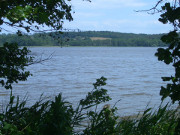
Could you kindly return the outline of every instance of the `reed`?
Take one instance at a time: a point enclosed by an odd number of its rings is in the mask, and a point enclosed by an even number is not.
[[[40,98],[35,104],[31,106],[27,106],[27,98],[21,101],[18,96],[16,99],[13,95],[10,95],[10,100],[3,112],[0,112],[0,135],[162,135],[177,135],[176,129],[178,129],[179,117],[179,111],[171,109],[171,106],[168,104],[164,106],[160,105],[156,111],[152,111],[154,108],[148,108],[142,113],[144,114],[139,114],[135,117],[120,117],[116,114],[117,109],[114,105],[112,108],[108,105],[104,106],[100,111],[97,106],[112,99],[107,95],[107,90],[102,87],[106,84],[106,78],[102,77],[93,84],[94,88],[84,99],[79,100],[79,105],[75,108],[72,107],[71,103],[64,101],[61,94],[57,95],[53,100],[46,98]]]

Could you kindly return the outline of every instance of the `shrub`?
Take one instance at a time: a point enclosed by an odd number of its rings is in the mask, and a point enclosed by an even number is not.
[[[90,92],[89,92],[85,98],[80,100],[78,106],[74,109],[70,103],[63,100],[61,94],[55,96],[54,100],[48,100],[42,97],[33,105],[27,108],[27,102],[26,98],[20,102],[19,97],[15,100],[15,98],[11,93],[10,100],[4,111],[0,113],[0,135],[157,135],[161,134],[166,135],[173,135],[178,122],[177,121],[178,115],[176,114],[177,110],[169,110],[167,105],[164,107],[160,107],[156,112],[152,112],[150,108],[144,111],[143,115],[136,115],[138,117],[125,119],[117,117],[116,112],[117,108],[113,107],[112,109],[109,105],[105,105],[101,110],[97,109],[99,104],[105,103],[111,99],[107,93],[107,90],[102,87],[106,84],[106,78],[102,77],[93,84],[95,88]]]

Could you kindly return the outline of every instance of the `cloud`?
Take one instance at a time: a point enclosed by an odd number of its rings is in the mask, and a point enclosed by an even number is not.
[[[146,3],[138,1],[139,0],[113,0],[115,4],[118,4],[124,7],[141,7],[146,6]]]
[[[71,28],[79,29],[83,31],[93,30],[98,31],[114,31],[118,32],[135,33],[144,33],[148,34],[157,33],[164,33],[169,32],[170,27],[170,25],[164,25],[159,22],[155,19],[149,20],[137,20],[123,19],[119,20],[107,19],[109,20],[101,21],[97,21],[87,20],[81,21],[77,23],[78,22],[73,22],[68,25],[64,25]],[[168,27],[169,29],[167,29]]]
[[[130,8],[139,7],[143,7],[147,5],[146,3],[139,0],[92,0],[92,2],[84,2],[76,0],[76,2],[74,1],[72,1],[72,4],[75,9],[76,9],[76,7],[84,8],[89,9],[105,9],[120,8],[124,8],[128,7]]]
[[[158,22],[159,15],[148,15],[147,13],[143,12],[134,12],[134,10],[149,9],[158,1],[154,0],[149,1],[141,0],[92,0],[92,2],[91,3],[86,1],[78,0],[72,0],[72,5],[73,5],[76,12],[73,16],[74,17],[74,21],[65,25],[65,27],[75,29],[86,30],[109,31],[115,31],[133,33],[151,33],[168,32],[170,28],[170,27],[166,25],[166,26]]]
[[[78,12],[74,14],[74,15],[78,17],[79,16],[83,18],[85,17],[86,19],[86,17],[90,18],[95,17],[99,17],[103,15],[102,13],[98,13],[94,14],[96,13],[83,12]]]

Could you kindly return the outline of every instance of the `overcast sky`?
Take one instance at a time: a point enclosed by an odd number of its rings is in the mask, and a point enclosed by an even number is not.
[[[71,3],[75,12],[73,15],[74,21],[69,23],[65,21],[64,27],[66,28],[79,29],[83,31],[87,30],[104,31],[126,32],[127,33],[142,33],[153,34],[169,32],[170,29],[172,29],[171,25],[167,24],[166,26],[158,21],[159,15],[159,14],[154,15],[150,15],[145,12],[135,12],[135,10],[139,10],[150,9],[156,4],[157,0],[92,0],[92,2],[89,2],[81,0],[72,0]]]

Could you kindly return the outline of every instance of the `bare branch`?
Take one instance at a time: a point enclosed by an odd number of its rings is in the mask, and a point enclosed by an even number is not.
[[[41,64],[46,61],[52,59],[54,52],[50,54],[47,58],[43,59],[41,54],[41,58],[36,60],[32,62],[27,64],[26,66],[32,65],[35,64]]]
[[[169,2],[166,0],[159,0],[154,7],[151,8],[146,10],[137,10],[134,12],[147,12],[149,14],[153,14],[162,12],[162,10],[157,7],[163,2]],[[180,6],[180,0],[172,0],[172,4],[175,9],[177,6]]]
[[[149,14],[153,14],[161,12],[163,10],[161,10],[156,7],[160,6],[158,5],[164,1],[165,0],[159,0],[154,7],[151,8],[146,10],[138,10],[135,12],[147,12]]]
[[[18,26],[20,25],[10,23],[6,21],[4,21],[5,24],[11,27],[13,26],[13,28],[18,28],[16,29],[21,28],[25,29],[29,28],[27,29],[33,32],[40,33],[47,32],[58,31],[55,29],[50,29],[40,30],[36,30],[30,27],[33,27],[31,26],[22,26],[24,25]]]

